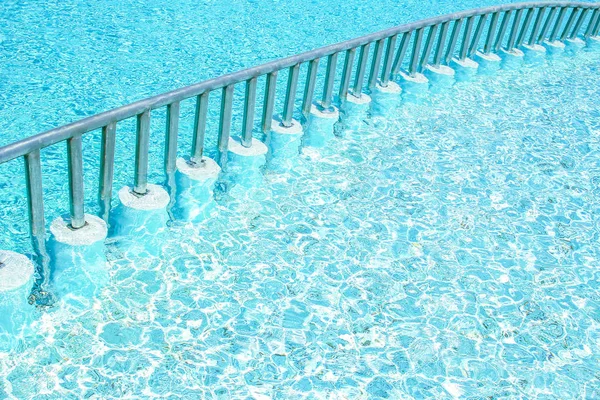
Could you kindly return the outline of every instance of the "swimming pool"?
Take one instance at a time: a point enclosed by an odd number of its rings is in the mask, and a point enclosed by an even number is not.
[[[132,242],[109,242],[107,280],[91,276],[64,290],[59,304],[34,318],[33,330],[12,354],[0,353],[0,396],[65,398],[92,395],[102,397],[269,398],[425,398],[478,397],[515,398],[592,398],[598,395],[596,369],[599,348],[597,245],[599,97],[598,53],[586,50],[574,56],[548,58],[543,65],[532,65],[455,85],[450,91],[434,92],[380,115],[371,115],[339,130],[335,142],[323,148],[305,147],[291,171],[265,171],[261,187],[220,186],[216,192],[218,213],[198,226],[175,221],[161,235],[141,235]]]

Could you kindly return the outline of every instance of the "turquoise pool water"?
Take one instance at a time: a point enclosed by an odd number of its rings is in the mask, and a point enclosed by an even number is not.
[[[598,366],[600,352],[599,191],[600,174],[599,52],[586,52],[515,71],[505,70],[427,97],[420,103],[404,103],[385,117],[368,117],[355,127],[342,130],[332,146],[322,149],[306,148],[291,172],[265,171],[263,185],[251,191],[217,190],[218,214],[198,226],[174,222],[162,235],[138,238],[132,243],[108,242],[108,281],[97,285],[97,294],[84,298],[76,289],[36,317],[31,332],[12,353],[0,353],[0,397],[70,398],[93,396],[104,398],[383,398],[465,398],[590,399],[599,397]]]
[[[133,242],[108,240],[106,281],[95,275],[81,277],[80,287],[60,292],[56,281],[49,288],[58,298],[53,307],[32,311],[31,329],[14,340],[12,351],[0,352],[0,397],[48,399],[81,398],[339,398],[439,399],[462,398],[591,399],[600,397],[600,272],[598,268],[600,165],[600,53],[587,50],[567,56],[455,85],[450,91],[429,94],[418,102],[405,102],[384,116],[371,115],[352,127],[339,126],[337,138],[324,149],[305,148],[291,171],[264,170],[263,185],[249,190],[220,183],[215,193],[219,212],[201,224],[183,224],[175,219],[161,235],[141,235]],[[21,166],[15,161],[1,170],[2,248],[26,251],[25,225],[11,222],[22,219],[23,193],[12,172]],[[65,209],[66,181],[59,180],[65,168],[61,149],[44,155],[49,221]],[[415,6],[386,20],[372,19],[368,31],[459,7],[443,3],[434,10]],[[132,180],[124,167],[132,141],[124,128],[116,189]],[[309,4],[323,19],[315,18],[316,31],[329,29],[331,18],[343,19],[351,8],[336,16],[323,10],[322,3]],[[88,197],[93,211],[94,160],[86,160]],[[365,32],[342,23],[342,30],[332,42]],[[74,71],[49,85],[73,84]],[[48,15],[19,3],[24,15]],[[259,2],[242,4],[263,11],[273,6]],[[156,81],[153,76],[144,90],[163,90]],[[97,136],[90,135],[86,147],[97,151]],[[221,10],[226,7],[206,2],[203,10]],[[99,111],[88,97],[85,112]],[[51,106],[39,115],[57,116]],[[109,91],[99,81],[88,87]],[[70,107],[86,104],[74,97]],[[37,125],[31,120],[14,123]],[[390,5],[380,1],[374,8]]]

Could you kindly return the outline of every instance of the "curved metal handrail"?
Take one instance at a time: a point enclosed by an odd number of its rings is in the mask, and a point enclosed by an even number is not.
[[[109,208],[112,188],[116,123],[137,116],[136,166],[134,191],[142,196],[146,191],[148,162],[150,111],[162,107],[167,106],[165,172],[172,173],[175,169],[180,101],[197,97],[191,160],[200,160],[204,149],[204,140],[209,94],[218,89],[223,90],[218,141],[219,154],[226,153],[231,126],[231,114],[234,85],[246,82],[243,130],[241,136],[242,146],[251,146],[257,78],[267,75],[262,120],[262,131],[269,132],[273,113],[277,72],[289,68],[286,96],[282,118],[284,126],[291,123],[298,82],[299,66],[308,62],[308,70],[303,99],[302,111],[306,116],[312,106],[319,60],[327,56],[327,66],[322,99],[319,104],[324,109],[331,107],[338,55],[345,51],[345,57],[339,92],[341,101],[350,93],[361,96],[368,60],[372,62],[367,87],[371,90],[379,80],[384,86],[400,72],[406,53],[410,53],[407,72],[413,76],[429,63],[437,66],[449,63],[454,56],[462,60],[472,56],[480,49],[485,55],[503,48],[510,51],[524,44],[532,45],[547,41],[571,39],[577,38],[585,24],[584,37],[597,36],[600,29],[600,3],[551,1],[500,5],[459,12],[406,24],[218,77],[131,103],[21,140],[0,148],[0,164],[22,156],[25,160],[31,233],[35,237],[43,237],[45,233],[41,179],[40,149],[67,140],[70,190],[71,224],[74,229],[84,225],[81,135],[102,128],[102,142],[99,199],[104,208]],[[355,55],[360,50],[353,88],[349,89]],[[483,47],[479,49],[483,32],[487,32]],[[424,46],[422,42],[427,28],[428,34]],[[375,47],[370,57],[370,45],[374,43]]]

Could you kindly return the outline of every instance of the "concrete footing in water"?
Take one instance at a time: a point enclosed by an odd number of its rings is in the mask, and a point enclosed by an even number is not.
[[[524,62],[531,64],[539,64],[544,63],[546,59],[547,51],[545,47],[541,45],[537,44],[531,45],[523,45],[522,50],[524,54]]]
[[[455,70],[455,78],[457,82],[469,81],[474,78],[477,73],[479,68],[479,64],[471,58],[466,58],[462,60],[455,58],[451,60],[450,66]]]
[[[520,68],[523,64],[524,60],[524,54],[522,50],[514,48],[510,50],[502,49],[500,50],[499,55],[502,59],[501,64],[503,69],[516,69]]]
[[[390,112],[395,108],[398,107],[401,102],[401,94],[403,90],[401,88],[397,83],[390,81],[384,87],[379,83],[377,83],[371,94],[372,99],[371,110],[373,115],[384,115]]]
[[[442,65],[437,66],[431,65],[427,65],[424,70],[424,74],[427,78],[431,84],[430,90],[434,91],[438,91],[450,88],[455,82],[455,77],[456,73],[454,69],[448,66]]]
[[[331,106],[329,108],[325,109],[318,105],[314,104],[311,107],[310,113],[304,137],[304,143],[306,146],[320,148],[324,147],[335,137],[334,130],[334,126],[339,120],[340,114],[337,107]]]
[[[292,119],[290,126],[284,126],[280,116],[276,116],[272,121],[271,128],[268,141],[269,145],[270,155],[268,162],[270,169],[277,171],[286,171],[293,167],[300,152],[300,148],[304,131],[303,127],[299,121]]]
[[[16,341],[14,337],[26,327],[31,317],[34,307],[28,304],[28,298],[33,287],[34,275],[34,265],[32,261],[24,255],[10,251],[0,250],[0,351],[8,351],[10,346]]]
[[[147,193],[141,196],[133,192],[132,188],[127,186],[121,188],[118,194],[121,204],[113,210],[111,221],[112,235],[117,236],[127,236],[134,235],[139,236],[145,234],[153,235],[161,231],[165,228],[169,218],[167,207],[170,202],[170,197],[166,190],[160,186],[153,184],[147,184]]]
[[[501,68],[501,64],[502,60],[498,54],[492,53],[485,53],[477,51],[474,57],[476,61],[479,65],[478,73],[482,75],[487,75],[487,76],[495,74]]]
[[[54,220],[50,226],[51,235],[48,241],[47,249],[50,260],[51,282],[54,291],[58,298],[67,299],[72,296],[84,298],[90,298],[108,282],[108,271],[106,266],[105,241],[108,232],[106,222],[97,216],[86,214],[84,226],[75,230],[71,228],[67,218],[59,217]]]
[[[220,166],[213,160],[204,156],[200,162],[192,162],[179,157],[176,162],[177,171],[175,175],[176,189],[175,204],[172,211],[175,218],[189,222],[200,222],[209,216],[216,206],[214,199],[214,187],[221,171]]]

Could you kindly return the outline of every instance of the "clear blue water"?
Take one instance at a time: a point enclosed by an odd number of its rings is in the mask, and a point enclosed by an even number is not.
[[[30,331],[19,337],[14,350],[0,353],[0,398],[240,398],[390,398],[462,398],[591,399],[600,397],[600,281],[599,260],[600,120],[600,52],[583,51],[576,55],[547,60],[545,64],[501,71],[497,75],[455,85],[449,92],[431,93],[417,103],[405,102],[385,116],[370,116],[356,126],[339,130],[337,139],[325,149],[304,148],[293,170],[286,172],[265,170],[262,186],[247,191],[235,186],[216,191],[218,213],[199,225],[174,222],[160,235],[142,236],[132,243],[107,241],[107,281],[87,278],[97,289],[93,297],[76,290],[58,297],[54,308],[35,311]],[[7,223],[23,202],[4,170],[2,176],[3,248],[22,249],[24,232]],[[54,185],[59,179],[46,177],[49,203],[66,208]],[[56,153],[47,155],[45,171],[60,171],[65,162]],[[432,15],[416,6],[390,23],[374,20],[369,23],[392,25],[406,17]],[[128,183],[129,176],[124,171],[117,182]]]

